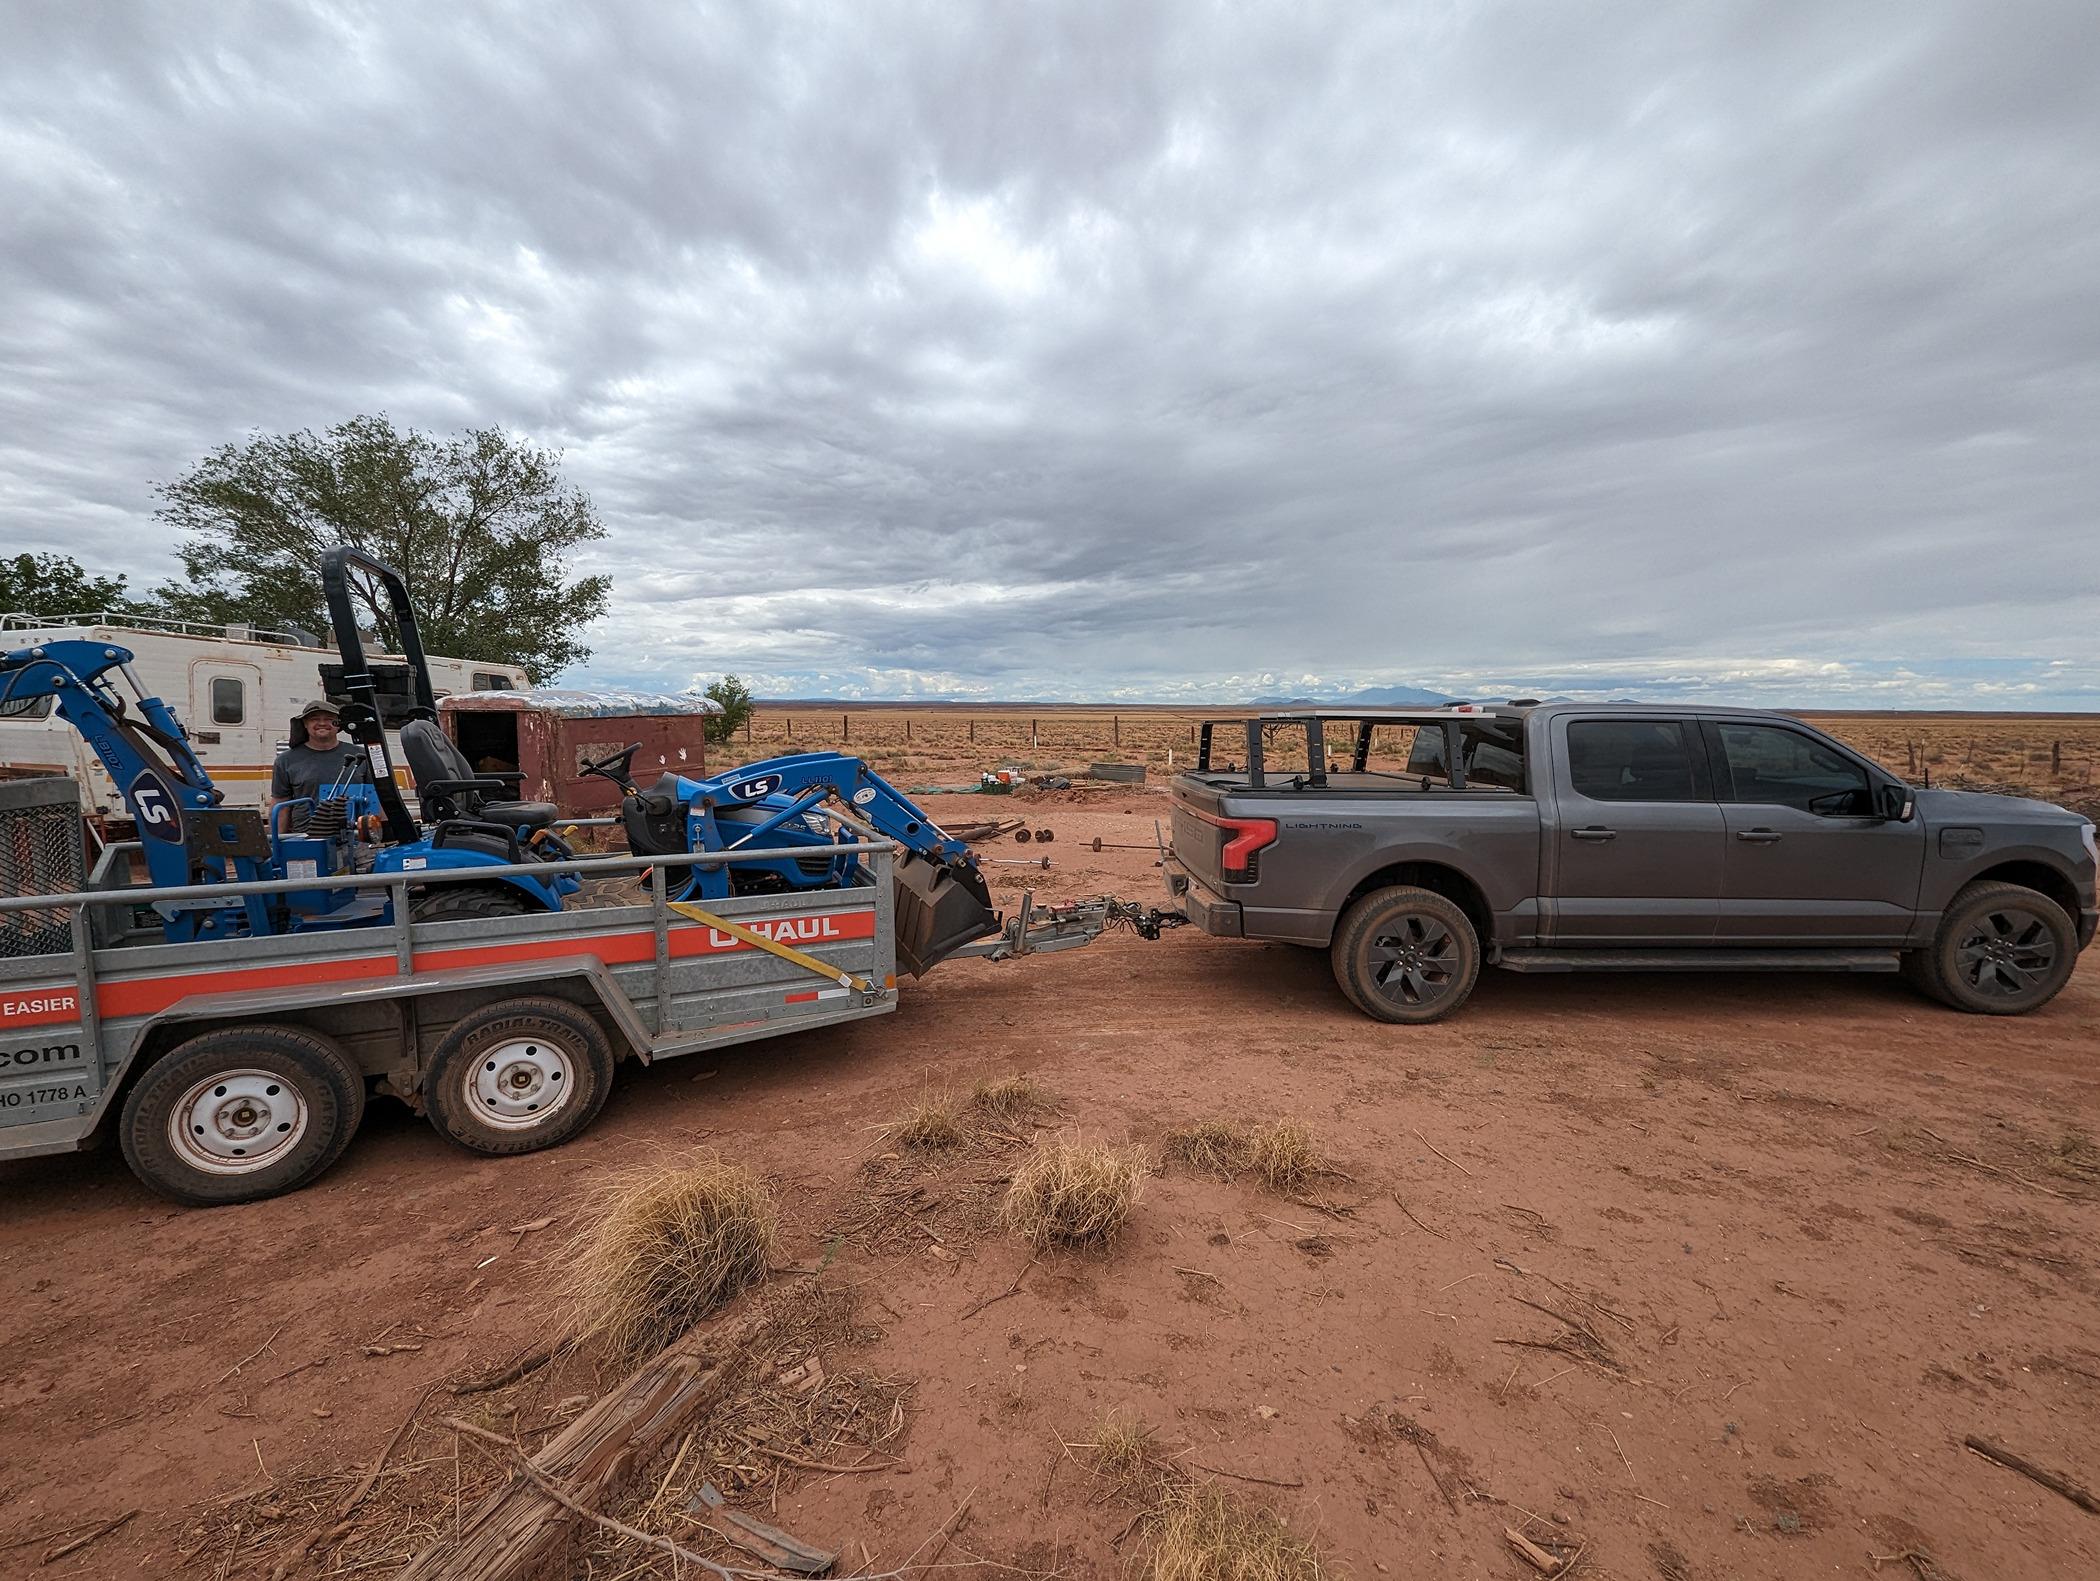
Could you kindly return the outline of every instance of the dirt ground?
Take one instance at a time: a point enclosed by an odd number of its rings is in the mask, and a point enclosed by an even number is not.
[[[373,1463],[428,1387],[487,1371],[557,1334],[547,1292],[582,1193],[610,1167],[711,1146],[763,1173],[783,1203],[782,1257],[858,1297],[854,1322],[813,1347],[830,1373],[867,1378],[903,1406],[877,1470],[843,1474],[768,1466],[755,1512],[807,1540],[842,1549],[841,1575],[927,1564],[999,1575],[1118,1576],[1144,1551],[1144,1528],[1078,1450],[1108,1413],[1149,1424],[1163,1453],[1313,1536],[1335,1575],[1528,1577],[1502,1533],[1519,1525],[1596,1577],[2044,1577],[2100,1574],[2100,1517],[1962,1448],[1971,1433],[2100,1488],[2100,970],[2090,961],[2046,1011],[2016,1021],[1959,1017],[1882,978],[1536,977],[1490,973],[1458,1019],[1426,1030],[1376,1026],[1342,1002],[1322,953],[1178,934],[1002,964],[952,962],[906,990],[897,1015],[624,1072],[604,1116],[571,1146],[513,1161],[465,1156],[400,1107],[377,1102],[346,1160],[305,1192],[236,1210],[178,1211],[137,1187],[114,1154],[0,1166],[0,1295],[12,1335],[0,1419],[11,1496],[0,1514],[0,1575],[266,1577]],[[1016,1154],[966,1156],[925,1176],[928,1233],[857,1234],[892,1162],[884,1126],[926,1093],[1026,1072],[1058,1101],[1043,1125],[1160,1150],[1169,1131],[1210,1116],[1295,1117],[1315,1129],[1340,1171],[1295,1201],[1163,1166],[1113,1252],[1041,1259],[965,1210]],[[1154,789],[1021,800],[940,799],[943,819],[1023,812],[1057,842],[986,849],[1053,865],[992,869],[1002,895],[1159,894],[1147,851],[1089,851],[1090,839],[1148,841],[1165,799]],[[419,1409],[371,1500],[379,1523],[287,1573],[383,1575],[494,1473],[435,1418],[462,1405],[441,1392]],[[575,1358],[475,1407],[533,1444],[612,1379]],[[583,1544],[572,1575],[672,1574],[669,1561]],[[45,1552],[132,1508],[129,1523],[46,1568]],[[655,1526],[694,1540],[660,1499]]]

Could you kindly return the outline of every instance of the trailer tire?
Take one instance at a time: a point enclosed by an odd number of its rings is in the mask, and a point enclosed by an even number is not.
[[[459,1022],[440,1043],[423,1085],[428,1116],[441,1135],[465,1149],[494,1157],[521,1154],[560,1144],[583,1130],[603,1107],[613,1082],[614,1057],[602,1030],[587,1012],[566,1000],[537,996],[506,999],[487,1005]]]
[[[362,1118],[366,1094],[363,1074],[337,1043],[308,1029],[284,1024],[256,1023],[219,1028],[182,1042],[148,1068],[126,1097],[118,1129],[127,1164],[146,1186],[176,1202],[205,1207],[251,1201],[298,1189],[326,1171],[345,1151]]]
[[[1461,907],[1442,894],[1412,886],[1391,886],[1370,892],[1355,901],[1341,917],[1329,952],[1336,981],[1353,1005],[1371,1018],[1395,1024],[1427,1024],[1457,1011],[1470,996],[1478,976],[1482,954],[1476,929]]]

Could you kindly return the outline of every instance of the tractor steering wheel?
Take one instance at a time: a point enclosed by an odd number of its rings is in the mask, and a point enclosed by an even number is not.
[[[642,743],[636,740],[622,750],[599,760],[583,759],[579,766],[579,773],[587,775],[596,775],[612,782],[625,794],[633,794],[636,790],[631,777],[631,764],[634,757],[642,748]]]

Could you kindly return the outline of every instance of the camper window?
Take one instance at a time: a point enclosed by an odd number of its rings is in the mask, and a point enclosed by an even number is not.
[[[501,673],[475,671],[472,677],[472,688],[476,691],[508,690],[510,686],[509,677]]]
[[[50,717],[54,703],[54,697],[48,693],[39,695],[13,699],[0,703],[0,720],[13,719],[40,720]]]
[[[244,684],[238,678],[218,677],[211,681],[211,718],[214,725],[238,725],[244,721]]]

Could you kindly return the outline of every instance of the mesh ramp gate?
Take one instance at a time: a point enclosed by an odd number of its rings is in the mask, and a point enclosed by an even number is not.
[[[43,894],[68,894],[85,890],[84,835],[77,783],[67,777],[0,781],[0,896],[11,898]],[[69,952],[72,948],[70,909],[38,908],[0,914],[0,958],[14,959]]]

